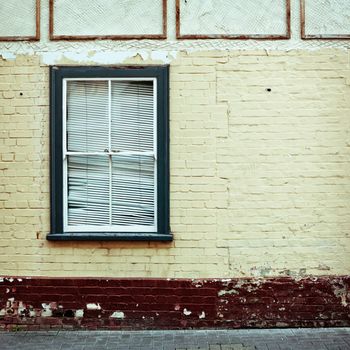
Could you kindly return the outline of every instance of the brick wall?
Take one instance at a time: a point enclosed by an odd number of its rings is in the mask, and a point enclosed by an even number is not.
[[[349,134],[350,88],[349,51],[328,49],[315,51],[266,52],[262,51],[203,51],[179,54],[171,63],[170,73],[171,81],[171,227],[174,237],[173,243],[83,242],[49,242],[44,238],[49,231],[49,173],[48,169],[49,69],[37,56],[19,56],[14,60],[0,60],[0,147],[1,151],[0,174],[0,264],[2,274],[17,276],[51,276],[203,278],[258,276],[348,275],[350,267],[349,253],[350,213],[350,138]],[[129,64],[159,63],[136,58],[123,62]],[[62,59],[61,63],[80,64]]]
[[[344,277],[327,277],[305,278],[296,280],[289,277],[262,279],[243,278],[235,279],[199,279],[195,280],[185,279],[125,279],[61,278],[0,278],[0,329],[15,330],[23,329],[74,328],[142,329],[217,328],[262,327],[301,327],[350,326],[350,300],[349,296],[350,278]]]

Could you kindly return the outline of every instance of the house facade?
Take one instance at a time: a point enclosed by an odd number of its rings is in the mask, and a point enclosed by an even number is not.
[[[34,0],[25,2],[12,0],[0,5],[0,325],[3,329],[91,328],[110,329],[280,327],[350,326],[350,8],[347,0],[336,2],[305,0],[216,1],[212,0],[102,1]]]

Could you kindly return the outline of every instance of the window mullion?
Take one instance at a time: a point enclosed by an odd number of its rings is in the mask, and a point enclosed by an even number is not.
[[[157,231],[158,225],[158,189],[158,165],[157,167],[158,159],[157,161],[158,155],[158,114],[157,104],[158,98],[157,94],[158,92],[158,82],[156,78],[153,82],[153,114],[154,112],[153,119],[153,148],[154,156],[153,154],[154,160],[154,224]]]
[[[112,99],[111,92],[111,80],[108,80],[108,108],[109,128],[108,142],[109,162],[109,224],[112,225],[112,165],[111,144],[111,97]]]
[[[62,83],[63,84],[62,101],[62,113],[63,111],[62,120],[62,126],[63,134],[62,132],[63,141],[62,139],[63,173],[63,209],[62,207],[63,215],[63,224],[64,230],[68,223],[68,163],[67,158],[68,158],[67,154],[68,150],[67,143],[67,83],[64,79]]]

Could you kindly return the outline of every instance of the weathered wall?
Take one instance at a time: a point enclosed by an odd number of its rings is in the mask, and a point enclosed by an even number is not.
[[[350,35],[350,7],[347,0],[327,1],[307,0],[305,3],[306,32],[311,34],[326,35],[328,34],[333,35]]]
[[[36,28],[36,0],[23,1],[13,0],[10,0],[1,2],[0,7],[0,37],[35,36]]]
[[[239,0],[222,0],[219,2],[211,0],[204,1],[193,1],[181,0],[180,3],[181,14],[180,18],[181,28],[181,34],[207,35],[218,34],[239,34],[243,35],[262,34],[274,35],[283,34],[287,32],[286,14],[287,0],[260,0],[259,2],[252,0],[247,0],[243,2]]]
[[[44,56],[45,61],[50,64],[54,64],[57,57],[64,56],[68,58],[74,57],[82,63],[89,59],[98,64],[109,64],[122,63],[114,60],[121,55],[128,56],[129,51],[138,52],[144,55],[151,54],[151,49],[156,55],[171,56],[174,51],[182,50],[227,49],[246,49],[279,50],[329,48],[349,48],[349,42],[341,40],[300,40],[300,0],[290,0],[291,6],[291,39],[285,40],[176,40],[175,0],[167,0],[167,40],[145,40],[113,41],[109,40],[97,41],[49,41],[49,1],[42,0],[40,8],[40,41],[34,42],[0,42],[0,53],[11,54],[21,53],[30,54],[36,53]],[[307,1],[308,5],[306,13],[306,32],[313,35],[329,33],[334,34],[350,33],[348,29],[348,15],[347,0],[338,0],[329,7],[325,6],[319,7],[319,2],[313,1]],[[285,5],[283,0],[279,0],[277,5],[279,8],[270,12],[264,10],[264,17],[255,19],[251,24],[257,34],[278,34],[283,33],[286,25],[285,18],[279,18],[284,12]],[[196,33],[195,26],[198,30],[198,22],[194,21],[192,27],[186,18],[193,18],[194,14],[191,9],[197,7],[192,4],[200,0],[187,0],[188,5],[182,12],[186,33],[186,25],[189,33]],[[25,35],[17,27],[13,28],[8,24],[9,12],[2,11],[2,20],[0,24],[0,35]],[[14,16],[19,15],[19,23],[25,22],[33,31],[29,34],[34,35],[34,19],[32,15],[23,16],[21,10],[14,11]],[[158,10],[151,16],[155,27],[142,34],[158,33],[161,21]],[[247,13],[246,2],[236,0],[235,5],[236,11],[229,11],[233,16],[237,13]],[[255,31],[250,29],[247,33],[238,33],[247,30],[245,24],[246,20],[241,15],[242,22],[233,34],[251,34]],[[13,8],[20,7],[21,0],[11,0],[7,6]],[[114,34],[125,34],[124,30],[131,27],[129,21]],[[220,30],[216,29],[213,34],[222,32],[229,33],[231,28],[226,28]],[[270,22],[276,23],[278,30],[271,30]],[[264,6],[271,4],[271,0],[261,0]],[[227,13],[227,9],[218,7],[218,12]],[[208,35],[212,25],[208,24],[208,28],[204,33]],[[254,2],[249,0],[250,9],[254,9]],[[53,30],[55,34],[68,34],[63,32]],[[219,17],[215,12],[210,21]],[[73,26],[71,34],[85,34],[74,31]],[[324,30],[320,32],[320,23],[323,23]],[[96,31],[96,35],[107,34]],[[128,0],[132,7],[135,2]],[[85,23],[78,23],[84,28]],[[260,7],[256,7],[256,11],[260,11]],[[138,23],[137,17],[133,23]],[[124,7],[127,1],[123,0]],[[96,0],[92,7],[96,6]],[[283,6],[283,12],[279,7]],[[13,25],[14,21],[9,23]]]
[[[349,55],[347,51],[327,50],[314,52],[299,51],[283,52],[246,51],[242,52],[216,51],[181,53],[171,63],[170,119],[171,139],[171,227],[174,237],[173,243],[71,242],[48,242],[45,237],[49,230],[49,181],[48,158],[49,136],[48,66],[41,64],[36,56],[19,56],[16,60],[1,60],[1,178],[1,270],[4,275],[151,277],[187,277],[191,278],[257,276],[347,275],[350,269],[349,251],[350,203],[350,139],[349,135],[350,89]],[[126,63],[148,63],[138,56]]]
[[[160,329],[199,328],[278,327],[299,327],[350,326],[349,312],[350,308],[348,291],[350,286],[349,277],[319,277],[295,280],[290,278],[257,279],[191,280],[147,279],[80,279],[28,278],[20,279],[6,278],[0,281],[0,294],[6,296],[6,300],[0,308],[0,327],[10,330],[60,328],[83,328],[94,329],[98,328],[121,329]]]
[[[175,0],[168,0],[167,40],[93,41],[49,41],[48,1],[41,1],[41,39],[36,42],[0,42],[0,272],[5,278],[0,278],[0,328],[11,328],[15,323],[32,328],[58,326],[136,328],[212,327],[325,326],[349,325],[350,223],[350,51],[349,40],[300,40],[299,0],[291,0],[291,40],[175,40]],[[50,242],[45,239],[49,229],[49,65],[142,65],[170,63],[171,229],[175,239],[171,243],[139,242]],[[324,33],[306,26],[306,35],[347,34],[345,12],[333,7],[341,32],[330,15]],[[317,17],[308,7],[306,11],[306,23]]]

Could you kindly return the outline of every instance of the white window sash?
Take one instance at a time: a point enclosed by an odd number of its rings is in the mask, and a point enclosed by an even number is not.
[[[63,136],[63,151],[62,149],[63,158],[63,224],[65,232],[152,232],[157,232],[157,210],[158,206],[157,199],[157,146],[157,78],[65,78],[63,81],[63,96],[62,100],[63,120],[62,124]],[[109,215],[110,225],[68,225],[68,156],[91,156],[89,155],[104,156],[108,156],[109,162],[113,161],[111,156],[139,156],[153,156],[154,160],[154,225],[131,225],[127,226],[121,225],[111,225],[112,215],[111,211],[112,209],[112,167],[109,163]],[[111,89],[111,85],[112,81],[153,81],[153,152],[146,151],[144,152],[119,151],[111,150]],[[109,148],[108,152],[73,152],[67,150],[67,81],[108,81],[108,96],[109,140]]]

